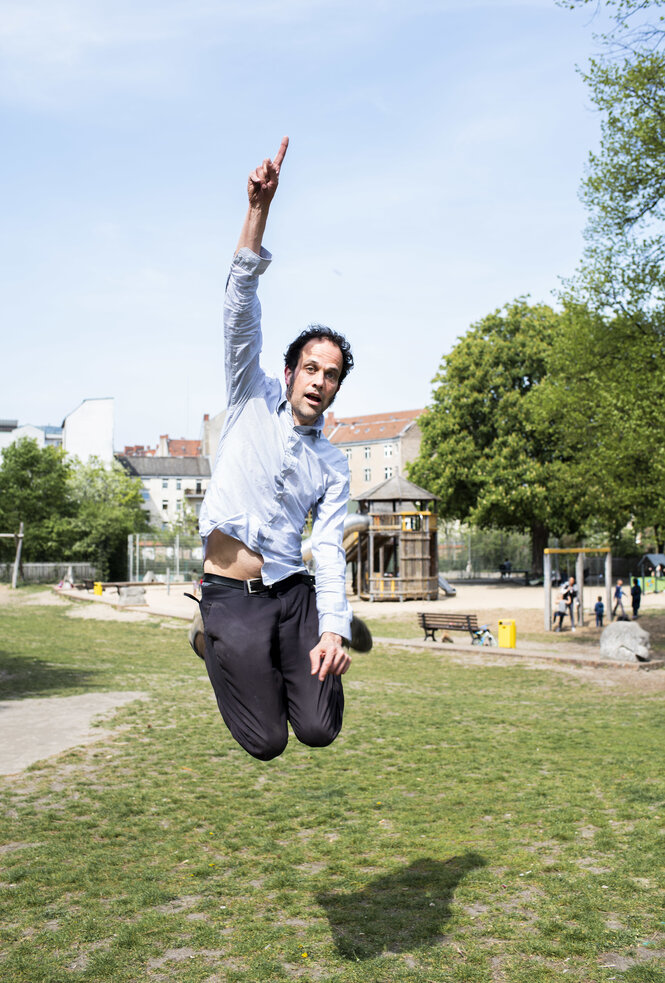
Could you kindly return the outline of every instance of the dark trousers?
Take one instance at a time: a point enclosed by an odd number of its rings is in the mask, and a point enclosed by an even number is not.
[[[202,586],[201,612],[205,630],[205,662],[221,714],[232,735],[245,750],[260,760],[269,760],[282,753],[288,741],[287,720],[299,741],[311,747],[328,746],[341,730],[344,700],[340,676],[327,675],[323,682],[312,675],[309,654],[320,638],[314,586],[298,582],[282,589],[277,584],[269,595],[249,594],[235,588],[217,584]]]

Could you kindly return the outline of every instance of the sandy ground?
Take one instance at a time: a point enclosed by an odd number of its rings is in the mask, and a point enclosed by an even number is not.
[[[594,668],[594,650],[575,643],[569,636],[564,647],[560,636],[552,636],[552,643],[524,641],[519,633],[543,632],[543,589],[498,583],[489,585],[457,584],[457,595],[433,601],[381,602],[372,603],[351,598],[352,609],[359,617],[382,621],[386,628],[379,634],[387,639],[398,633],[391,626],[391,621],[413,618],[415,627],[417,612],[425,610],[474,613],[496,633],[498,619],[512,619],[516,623],[517,641],[516,650],[478,649],[461,636],[449,645],[427,643],[432,651],[448,653],[450,657],[468,664],[510,665],[518,657],[521,664],[536,668],[575,673],[577,677],[603,687],[613,686],[648,693],[665,692],[665,671],[628,671],[619,667]],[[117,707],[129,701],[142,698],[144,694],[120,692],[56,698],[24,699],[0,702],[0,774],[14,774],[38,760],[55,755],[69,748],[97,741],[108,732],[93,725],[101,713],[108,715]],[[185,591],[194,593],[194,584],[146,585],[145,606],[119,607],[117,590],[106,589],[101,597],[85,591],[41,592],[12,591],[7,585],[0,585],[0,604],[25,605],[61,605],[69,617],[132,622],[158,617],[181,620],[183,624],[183,653],[190,654],[185,632],[195,610],[195,601],[185,596]],[[665,611],[665,593],[645,595],[642,610]],[[586,589],[584,600],[587,611],[591,608],[599,591]],[[587,628],[584,633],[601,633],[596,628]],[[552,662],[553,657],[561,660],[563,655],[568,661]]]
[[[420,610],[471,612],[494,610],[505,612],[505,617],[513,617],[512,612],[531,610],[541,612],[541,622],[544,603],[544,588],[522,586],[515,584],[498,582],[494,584],[456,584],[457,594],[453,597],[441,597],[435,601],[386,601],[376,602],[360,601],[351,595],[350,600],[355,612],[360,616],[385,617],[403,617],[405,612]],[[188,582],[181,584],[145,584],[145,606],[132,608],[136,611],[144,610],[152,614],[175,617],[191,617],[194,603],[185,593],[195,593],[196,585]],[[118,592],[113,588],[104,591],[100,598],[89,592],[77,590],[62,592],[63,596],[117,607],[119,601]],[[661,609],[665,612],[665,591],[658,594],[646,594],[642,600],[642,610]],[[598,589],[586,587],[584,591],[584,610],[591,611],[599,593]],[[554,609],[558,591],[552,590],[552,605]],[[625,602],[629,611],[631,604]]]

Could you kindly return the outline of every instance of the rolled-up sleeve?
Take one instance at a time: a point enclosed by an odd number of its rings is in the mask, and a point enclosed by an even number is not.
[[[346,558],[343,543],[343,532],[349,496],[349,479],[348,469],[334,477],[322,500],[315,507],[312,531],[312,554],[316,567],[316,591],[320,633],[327,631],[336,633],[346,639],[350,639],[350,628],[352,613],[346,597],[345,585],[346,571]]]

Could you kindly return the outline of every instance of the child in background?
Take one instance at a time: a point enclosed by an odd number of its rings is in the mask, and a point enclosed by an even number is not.
[[[559,620],[559,624],[554,628],[555,632],[560,632],[563,624],[564,619],[568,610],[568,606],[563,594],[559,594],[557,609],[554,614],[554,622],[556,626],[557,617]]]
[[[604,605],[602,600],[602,596],[598,596],[597,602],[594,607],[596,622],[596,627],[603,627]]]

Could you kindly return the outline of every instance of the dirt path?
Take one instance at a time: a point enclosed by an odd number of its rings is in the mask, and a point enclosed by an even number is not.
[[[117,708],[129,702],[147,698],[146,694],[139,692],[107,692],[103,693],[88,693],[65,697],[34,698],[0,701],[0,775],[10,775],[21,771],[37,761],[50,757],[77,746],[88,745],[108,736],[108,730],[94,726],[95,722],[109,715]]]

